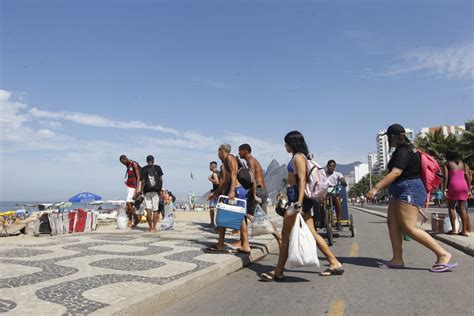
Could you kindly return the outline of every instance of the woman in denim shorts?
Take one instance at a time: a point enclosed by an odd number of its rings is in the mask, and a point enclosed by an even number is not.
[[[282,232],[282,241],[277,265],[272,272],[264,273],[260,275],[261,280],[268,282],[275,281],[281,281],[284,277],[284,268],[288,258],[290,233],[295,223],[296,216],[300,211],[308,227],[315,238],[317,246],[325,256],[329,263],[329,267],[319,275],[324,276],[342,275],[344,272],[342,265],[336,258],[333,253],[324,240],[315,230],[312,215],[312,210],[315,202],[313,200],[306,198],[304,194],[307,174],[305,157],[309,154],[308,147],[302,134],[297,131],[289,132],[285,137],[285,146],[288,153],[292,154],[293,158],[288,167],[288,187],[287,194],[289,202],[293,202],[293,206],[298,211],[293,214],[285,213]]]
[[[437,258],[436,262],[430,270],[432,272],[446,272],[457,266],[457,264],[450,264],[451,254],[445,250],[427,233],[416,225],[418,217],[418,211],[426,204],[426,190],[421,179],[421,158],[420,154],[405,135],[405,130],[400,124],[393,124],[387,130],[387,135],[390,147],[396,148],[388,164],[388,174],[368,192],[367,197],[372,198],[381,190],[388,187],[391,197],[388,208],[388,216],[387,221],[392,248],[393,256],[391,260],[380,264],[380,268],[393,269],[400,269],[405,268],[402,253],[402,232],[408,235],[414,240],[420,243],[434,252]]]

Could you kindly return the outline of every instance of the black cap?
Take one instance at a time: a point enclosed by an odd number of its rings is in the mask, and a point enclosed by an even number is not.
[[[406,133],[404,127],[399,124],[394,124],[390,126],[389,126],[385,135],[400,135]]]
[[[154,157],[152,155],[148,155],[146,159],[147,163],[148,162],[154,161]]]

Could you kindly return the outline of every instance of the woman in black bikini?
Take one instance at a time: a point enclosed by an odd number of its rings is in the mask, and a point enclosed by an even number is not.
[[[323,238],[316,232],[311,212],[314,205],[315,201],[305,197],[304,190],[306,183],[307,172],[306,167],[306,158],[309,153],[308,147],[302,134],[297,131],[289,132],[285,137],[285,145],[287,152],[293,155],[292,161],[288,167],[288,185],[287,194],[289,203],[293,203],[296,210],[294,214],[285,214],[283,222],[282,239],[282,244],[280,248],[278,263],[273,272],[260,274],[261,279],[268,282],[275,281],[281,281],[284,277],[284,267],[288,258],[289,242],[290,233],[295,222],[297,213],[301,212],[305,221],[312,233],[319,249],[325,256],[329,263],[329,267],[321,274],[322,276],[341,275],[344,273],[342,265],[336,258]]]

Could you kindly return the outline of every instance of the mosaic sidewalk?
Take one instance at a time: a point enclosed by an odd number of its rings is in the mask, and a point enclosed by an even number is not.
[[[175,223],[175,230],[157,233],[145,233],[143,229],[119,231],[111,227],[99,227],[98,231],[93,233],[37,238],[27,236],[0,239],[0,312],[9,315],[22,315],[26,314],[45,315],[133,314],[133,306],[147,306],[140,309],[140,314],[152,313],[154,309],[182,295],[189,294],[211,283],[220,277],[237,270],[251,260],[243,255],[224,255],[204,254],[202,249],[216,241],[217,235],[211,232],[200,223],[191,221]],[[263,256],[276,245],[271,235],[251,239],[253,251],[252,256],[253,261]],[[235,237],[226,234],[227,242],[236,241]]]

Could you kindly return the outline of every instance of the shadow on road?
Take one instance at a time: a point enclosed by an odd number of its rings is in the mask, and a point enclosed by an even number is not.
[[[261,274],[267,272],[267,273],[272,271],[276,267],[273,265],[269,265],[263,264],[259,262],[254,262],[254,263],[246,267],[246,269],[253,271],[256,273],[257,277]],[[284,280],[278,281],[278,283],[294,283],[311,282],[308,280],[303,278],[291,276],[285,276]],[[275,257],[275,265],[279,256],[274,255]],[[288,272],[291,270],[284,270]],[[264,281],[259,280],[263,283]],[[297,272],[301,272],[299,271],[294,271]]]
[[[380,269],[380,266],[385,260],[377,258],[361,257],[338,257],[338,259],[341,263],[349,265],[352,265],[368,267]],[[413,268],[407,267],[403,270],[413,270],[426,271],[430,269],[420,268]]]

